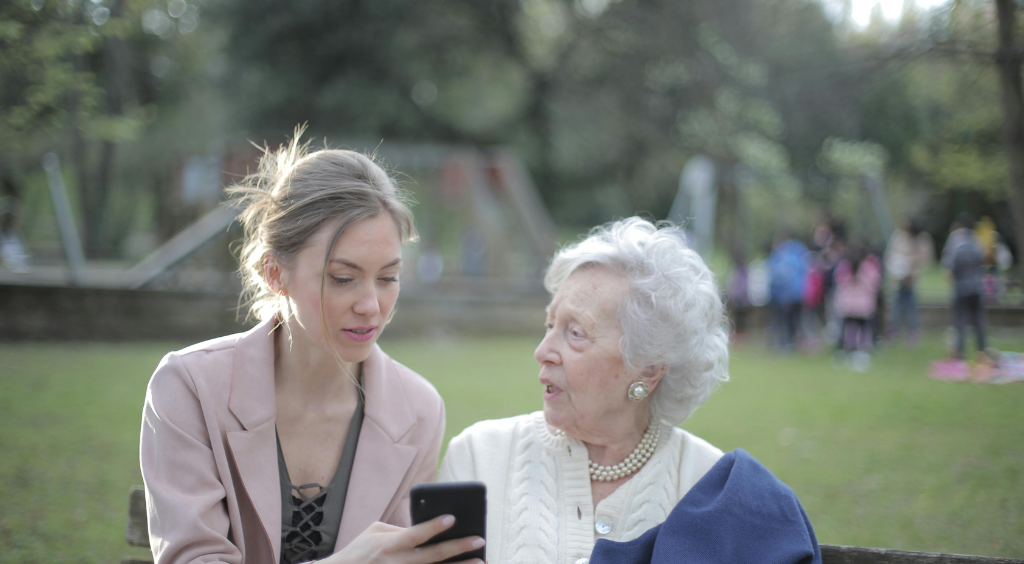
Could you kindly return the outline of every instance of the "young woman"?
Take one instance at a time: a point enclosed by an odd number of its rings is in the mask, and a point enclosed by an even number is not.
[[[420,549],[415,548],[454,522],[449,515],[409,528],[409,488],[434,479],[445,422],[444,402],[424,378],[388,357],[375,343],[393,313],[398,294],[403,243],[416,237],[411,215],[395,182],[368,157],[352,151],[326,150],[308,153],[298,130],[294,140],[276,153],[266,152],[257,173],[231,190],[243,207],[242,276],[251,310],[262,322],[246,333],[223,337],[167,354],[157,368],[147,390],[141,434],[141,465],[146,491],[151,546],[157,564],[196,562],[289,564],[316,560],[330,564],[440,561],[484,545],[479,537],[459,539]]]

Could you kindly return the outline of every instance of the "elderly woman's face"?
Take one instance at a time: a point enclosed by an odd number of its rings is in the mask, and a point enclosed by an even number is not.
[[[589,266],[577,270],[561,284],[549,307],[545,337],[535,351],[535,357],[540,365],[539,381],[544,387],[544,414],[549,424],[583,440],[599,439],[615,428],[635,419],[642,405],[627,399],[627,389],[631,381],[620,351],[620,341],[623,335],[617,313],[629,287],[626,277],[604,266]]]

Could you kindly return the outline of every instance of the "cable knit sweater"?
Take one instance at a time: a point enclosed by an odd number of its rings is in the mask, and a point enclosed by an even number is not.
[[[662,423],[661,440],[648,463],[595,508],[592,501],[586,445],[568,436],[555,436],[548,430],[542,412],[538,412],[506,419],[478,422],[452,439],[441,467],[438,481],[478,480],[486,484],[488,501],[486,553],[488,564],[574,564],[587,562],[597,538],[628,542],[665,520],[682,496],[722,457],[722,452],[703,440],[678,428]]]

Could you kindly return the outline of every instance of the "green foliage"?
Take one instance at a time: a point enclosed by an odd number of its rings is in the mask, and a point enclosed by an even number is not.
[[[836,138],[829,138],[824,143],[818,165],[827,172],[844,176],[858,177],[868,173],[879,174],[884,172],[888,159],[888,153],[884,147],[876,143],[869,141],[858,142]]]
[[[40,132],[54,132],[74,123],[88,139],[114,141],[137,139],[147,119],[145,110],[139,109],[127,115],[108,115],[104,103],[105,89],[89,63],[102,49],[106,38],[124,39],[138,32],[139,1],[118,1],[122,14],[116,15],[100,3],[45,2],[41,0],[13,0],[0,7],[0,100],[0,149],[19,149]]]
[[[975,191],[995,199],[1005,197],[1009,182],[1008,167],[1001,141],[1002,113],[998,78],[994,67],[983,53],[993,52],[996,37],[994,13],[989,2],[964,1],[950,3],[949,7],[926,16],[912,10],[896,25],[879,20],[852,38],[851,47],[877,58],[879,68],[870,75],[859,102],[865,125],[864,137],[885,147],[890,154],[889,171],[913,174],[925,180],[928,186],[942,190],[957,189]],[[887,51],[905,52],[901,56],[883,55]]]
[[[469,2],[445,0],[426,5],[405,0],[382,0],[371,4],[309,0],[286,5],[268,0],[231,0],[220,5],[215,13],[228,31],[225,51],[230,61],[228,86],[240,124],[252,131],[288,131],[296,123],[310,121],[312,127],[344,138],[425,139],[438,142],[512,145],[526,158],[558,220],[577,225],[589,225],[642,210],[663,218],[675,193],[679,171],[692,153],[707,152],[726,162],[744,162],[774,183],[792,183],[785,116],[778,110],[771,67],[787,57],[773,46],[794,30],[782,25],[765,30],[768,13],[789,10],[800,15],[802,26],[815,30],[814,40],[827,44],[819,53],[834,53],[834,40],[821,9],[798,0],[781,0],[769,8],[752,1],[661,3],[546,0]]]
[[[906,75],[907,61],[882,62],[877,69],[867,78],[867,82],[860,90],[857,102],[861,132],[861,138],[881,145],[887,150],[890,164],[893,168],[905,168],[907,161],[906,154],[910,143],[918,137],[923,125],[919,120],[918,103],[910,89]]]
[[[79,134],[90,147],[76,176],[84,192],[101,173],[97,148],[105,142],[119,143],[110,185],[126,191],[145,189],[157,210],[172,207],[167,186],[174,164],[223,140],[281,140],[299,123],[310,123],[312,134],[347,142],[418,142],[512,147],[524,158],[557,222],[578,229],[637,212],[664,218],[676,193],[680,170],[695,153],[709,154],[728,172],[743,169],[748,217],[740,217],[738,200],[724,186],[719,225],[727,244],[752,237],[738,232],[750,224],[759,236],[774,229],[781,213],[793,225],[807,224],[815,206],[842,213],[857,196],[850,181],[860,168],[857,146],[834,146],[833,138],[885,151],[884,163],[869,165],[887,180],[921,191],[966,190],[997,199],[1006,193],[1008,174],[1000,143],[1001,114],[996,76],[988,61],[955,50],[985,53],[994,48],[993,14],[986,0],[963,0],[929,13],[909,7],[902,21],[890,24],[879,16],[863,31],[826,15],[823,3],[804,0],[697,0],[685,2],[644,2],[637,0],[438,0],[427,3],[410,0],[295,0],[226,0],[210,3],[179,0],[13,0],[0,6],[0,142],[5,162],[22,156],[36,168],[41,150],[67,149]],[[126,84],[114,89],[110,47],[118,43],[129,50]],[[103,204],[100,196],[83,198],[84,211]],[[116,224],[96,214],[87,223]],[[111,11],[105,22],[93,13],[100,8]],[[201,5],[204,25],[196,29]]]
[[[913,86],[912,94],[918,100],[919,112],[927,126],[921,135],[913,141],[910,147],[910,161],[914,168],[922,173],[935,186],[944,189],[964,189],[977,191],[996,198],[1004,197],[1009,186],[1008,165],[1001,142],[1001,129],[1003,120],[998,89],[998,82],[994,68],[946,61],[921,62],[910,74]]]
[[[29,190],[29,180],[43,153],[56,151],[71,174],[66,186],[76,192],[87,255],[94,258],[120,256],[127,235],[159,210],[174,207],[163,195],[139,194],[151,190],[154,174],[168,175],[183,141],[188,144],[187,154],[195,152],[195,141],[211,138],[205,128],[219,121],[199,118],[199,114],[218,111],[216,107],[190,115],[193,132],[205,133],[171,140],[161,133],[184,107],[200,94],[196,77],[205,73],[212,42],[205,33],[195,33],[199,23],[199,3],[182,0],[15,0],[0,6],[0,171],[15,187],[15,194]],[[39,209],[25,209],[25,216],[38,215]],[[144,202],[153,202],[149,209],[139,207]]]
[[[1004,154],[1000,151],[985,151],[976,145],[965,143],[944,143],[940,141],[932,149],[918,144],[913,148],[912,159],[915,166],[926,174],[930,182],[940,187],[950,189],[964,188],[992,194],[997,197],[1003,196],[1008,188],[1008,165]]]

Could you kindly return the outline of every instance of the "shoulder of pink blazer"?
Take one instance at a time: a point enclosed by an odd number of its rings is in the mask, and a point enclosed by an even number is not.
[[[400,420],[410,416],[414,421],[412,427],[401,436],[391,436],[396,442],[413,443],[431,442],[431,436],[439,425],[443,426],[445,413],[443,400],[432,383],[416,372],[390,357],[376,345],[367,363],[379,363],[387,375],[386,384],[380,391],[382,397],[369,399],[383,418]],[[396,428],[385,423],[385,426],[389,432]]]
[[[207,434],[214,430],[207,428],[208,419],[201,414],[200,409],[216,415],[217,424],[224,430],[241,428],[228,411],[236,349],[240,340],[252,331],[221,337],[192,345],[165,355],[156,369],[148,385],[147,400],[155,405],[162,414],[182,410],[186,411],[197,410],[192,416],[175,417],[176,421],[182,424],[195,426],[195,433]],[[271,374],[273,367],[267,367]]]

